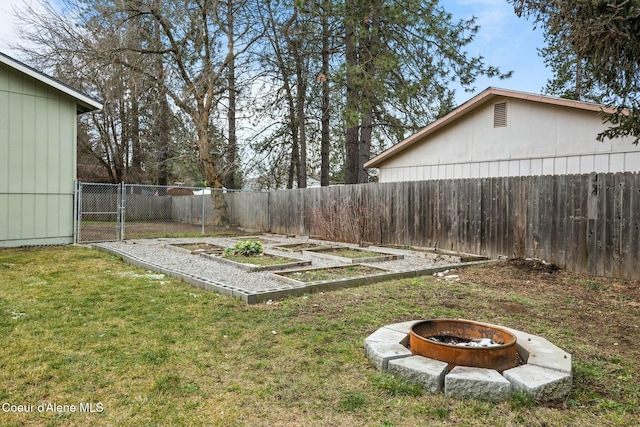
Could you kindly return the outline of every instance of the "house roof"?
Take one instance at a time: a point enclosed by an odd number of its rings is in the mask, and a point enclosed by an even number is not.
[[[552,105],[598,112],[605,112],[612,113],[616,111],[615,109],[598,104],[523,92],[490,87],[472,98],[441,118],[378,155],[364,164],[364,168],[375,168],[388,159],[407,149],[417,142],[421,141],[429,135],[446,126],[450,125],[462,117],[494,99],[498,97],[502,97],[518,99]]]
[[[77,113],[84,113],[102,109],[103,105],[98,101],[72,87],[29,66],[1,52],[0,53],[0,62],[16,70],[61,92],[74,98],[77,102]]]

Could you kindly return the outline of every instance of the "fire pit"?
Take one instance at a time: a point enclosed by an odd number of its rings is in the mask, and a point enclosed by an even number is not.
[[[542,337],[502,326],[492,325],[460,319],[436,319],[402,322],[381,327],[365,339],[365,354],[377,369],[399,375],[420,385],[429,392],[444,392],[447,396],[498,401],[508,399],[513,392],[522,391],[538,401],[564,400],[572,388],[572,371],[571,354],[567,353]],[[477,366],[477,360],[496,350],[505,351],[506,355],[496,356],[488,367]],[[443,347],[457,355],[450,358],[438,354]],[[426,356],[419,351],[422,346],[437,348]],[[458,357],[468,357],[464,361]]]
[[[517,359],[516,336],[504,329],[495,326],[473,321],[457,319],[435,319],[415,323],[410,330],[410,350],[415,355],[419,355],[448,363],[449,371],[456,366],[464,366],[494,369],[500,372],[517,366]]]

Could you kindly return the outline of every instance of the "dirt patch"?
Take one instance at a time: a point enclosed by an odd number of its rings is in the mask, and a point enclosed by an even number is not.
[[[515,258],[507,260],[507,262],[518,269],[527,273],[533,273],[531,272],[552,274],[559,271],[561,270],[557,265],[545,262],[539,259],[532,259]]]
[[[191,243],[177,244],[175,243],[170,246],[175,246],[181,248],[192,251],[192,253],[198,253],[202,252],[211,253],[222,253],[224,247],[208,243],[198,242],[200,243]]]
[[[304,242],[306,243],[287,244],[275,246],[274,249],[289,251],[294,252],[300,252],[305,250],[314,249],[325,248],[328,246],[314,243]]]
[[[380,269],[364,265],[354,265],[352,266],[344,266],[323,268],[298,271],[284,272],[277,273],[278,275],[291,278],[301,282],[309,283],[319,281],[336,280],[354,277],[366,276],[374,274],[378,274],[385,271]]]

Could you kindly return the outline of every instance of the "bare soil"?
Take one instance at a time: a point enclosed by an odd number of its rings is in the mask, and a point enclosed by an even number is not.
[[[291,263],[296,260],[292,260],[294,259],[281,256],[269,254],[265,254],[252,256],[246,256],[237,254],[239,255],[223,255],[220,257],[242,264],[251,265],[266,266],[270,266],[283,265]]]
[[[183,244],[172,244],[172,246],[175,246],[193,251],[219,252],[220,252],[225,248],[221,246],[208,243],[187,243]]]
[[[352,277],[365,276],[382,272],[382,270],[373,267],[362,265],[354,265],[350,266],[331,267],[318,269],[312,269],[303,271],[279,272],[278,275],[287,276],[299,281],[308,283],[312,282],[330,280],[335,280]]]

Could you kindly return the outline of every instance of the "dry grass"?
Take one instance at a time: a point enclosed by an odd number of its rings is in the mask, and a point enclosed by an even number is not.
[[[103,404],[101,413],[0,413],[0,425],[65,426],[104,425],[339,426],[492,425],[501,426],[636,425],[640,422],[639,347],[640,290],[637,282],[593,279],[560,272],[550,272],[525,263],[507,263],[460,271],[458,282],[429,277],[392,282],[252,306],[131,267],[111,256],[80,247],[0,250],[0,403],[78,405],[83,402]],[[459,400],[424,393],[398,378],[373,370],[363,353],[363,339],[382,325],[406,320],[437,317],[461,317],[496,323],[542,335],[573,354],[575,386],[566,401],[540,405],[519,397],[499,404]]]

